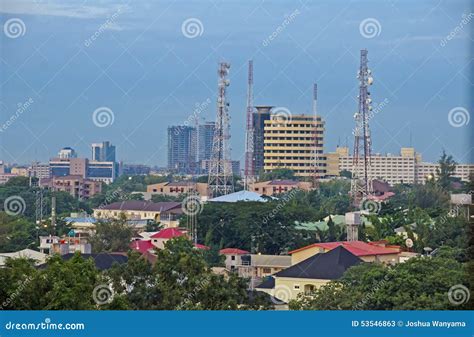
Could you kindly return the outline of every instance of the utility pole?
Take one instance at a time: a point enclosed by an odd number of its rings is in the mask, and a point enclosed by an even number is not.
[[[371,146],[371,137],[369,125],[370,115],[368,114],[372,111],[370,93],[367,88],[373,83],[373,79],[371,75],[371,71],[368,67],[367,50],[363,48],[360,55],[360,68],[358,74],[359,84],[358,111],[354,116],[356,124],[354,131],[354,146],[352,172],[351,187],[351,198],[355,207],[360,207],[362,201],[373,194],[373,188],[372,179],[369,175],[370,168]]]
[[[218,76],[219,76],[218,83],[217,114],[215,130],[213,141],[213,148],[209,171],[208,182],[211,196],[215,197],[228,194],[234,192],[232,165],[230,155],[230,127],[229,104],[226,99],[226,89],[229,85],[230,81],[227,77],[231,64],[224,62],[219,63]]]

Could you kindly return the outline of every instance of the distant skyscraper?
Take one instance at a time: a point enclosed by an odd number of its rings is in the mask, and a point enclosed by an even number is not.
[[[206,123],[199,125],[197,129],[197,161],[199,162],[203,160],[207,160],[211,159],[212,151],[213,140],[215,128],[215,122],[206,122]]]
[[[58,153],[58,157],[62,159],[64,159],[77,158],[77,154],[75,150],[70,147],[63,147]]]
[[[196,129],[188,126],[168,126],[168,169],[178,173],[190,174],[195,173],[196,165]]]
[[[116,160],[116,149],[114,145],[113,145],[108,141],[103,141],[105,142],[97,143],[93,143],[92,146],[92,161],[105,162],[115,162]]]

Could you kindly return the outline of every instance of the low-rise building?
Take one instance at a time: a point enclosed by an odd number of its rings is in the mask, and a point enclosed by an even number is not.
[[[94,217],[98,219],[118,219],[123,213],[128,220],[151,220],[157,223],[163,224],[165,228],[172,227],[177,227],[179,223],[179,218],[183,215],[182,204],[179,202],[160,202],[156,203],[149,201],[128,200],[113,203],[96,208],[93,211]]]
[[[259,193],[263,195],[271,196],[289,192],[290,191],[296,189],[307,191],[311,190],[313,187],[311,182],[305,182],[293,180],[273,180],[271,181],[259,182],[251,184],[249,190],[255,192]]]
[[[79,199],[88,199],[96,194],[101,193],[102,189],[102,182],[86,179],[79,175],[67,175],[69,176],[54,177],[40,180],[40,186],[49,188],[54,191],[61,191],[69,193],[72,196]]]
[[[147,187],[147,193],[159,195],[175,196],[179,196],[185,194],[193,193],[197,193],[201,198],[206,198],[210,195],[208,184],[204,183],[190,182],[183,181],[181,182],[166,182],[149,185]]]
[[[48,255],[34,250],[28,249],[24,249],[16,252],[0,253],[0,267],[4,266],[7,260],[8,259],[25,258],[33,260],[36,265],[40,265],[46,261]]]

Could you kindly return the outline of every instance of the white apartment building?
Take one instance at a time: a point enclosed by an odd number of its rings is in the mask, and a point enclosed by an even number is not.
[[[411,184],[418,183],[424,184],[429,177],[436,177],[436,170],[440,165],[436,163],[424,163],[421,158],[421,154],[417,153],[414,148],[402,148],[399,155],[388,154],[384,155],[378,154],[373,154],[370,159],[370,167],[369,176],[373,179],[383,180],[392,185],[403,183],[407,183]],[[327,154],[328,172],[332,172],[333,175],[337,175],[336,173],[344,170],[351,171],[353,164],[353,156],[349,154],[349,149],[346,147],[340,147],[333,153]],[[474,169],[474,164],[461,164],[457,165],[453,176],[459,178],[463,181],[469,181],[469,175]],[[338,167],[332,167],[338,164]]]

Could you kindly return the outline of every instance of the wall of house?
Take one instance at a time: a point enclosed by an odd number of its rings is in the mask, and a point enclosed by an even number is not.
[[[299,293],[302,293],[308,290],[312,287],[313,290],[317,289],[321,286],[329,282],[331,280],[313,279],[299,278],[295,278],[275,277],[275,287],[272,294],[276,298],[285,302],[288,302],[289,300],[296,299]]]
[[[325,252],[323,248],[317,247],[309,247],[309,248],[296,252],[291,255],[291,264],[294,265],[300,262],[305,260],[310,257],[315,255],[316,254]]]

